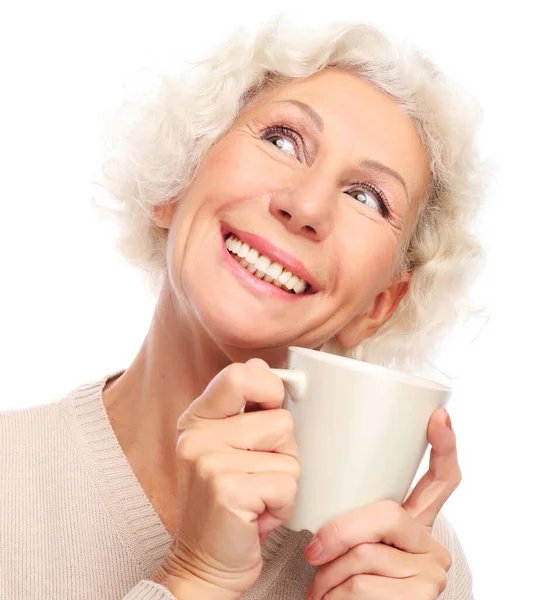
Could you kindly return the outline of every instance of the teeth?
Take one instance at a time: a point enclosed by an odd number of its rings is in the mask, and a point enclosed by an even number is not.
[[[299,279],[297,276],[293,275],[292,276],[286,284],[285,284],[288,289],[291,290],[293,289],[295,285],[299,280]]]
[[[283,270],[283,268],[280,264],[276,263],[272,263],[269,268],[267,272],[267,276],[268,275],[273,279],[278,279]]]
[[[251,264],[255,264],[259,257],[259,253],[255,249],[251,248],[247,254],[246,257],[247,262]]]
[[[284,271],[278,278],[278,279],[281,283],[285,285],[293,275],[292,273],[288,271]]]
[[[290,293],[300,294],[306,290],[307,283],[289,271],[284,269],[282,265],[271,260],[232,235],[226,240],[225,245],[227,249],[242,266],[259,279],[272,284]]]
[[[293,287],[293,291],[297,294],[299,294],[303,292],[306,286],[305,282],[301,279],[298,279],[298,280]]]
[[[255,261],[255,266],[258,270],[264,272],[262,273],[266,273],[271,263],[271,262],[268,258],[264,256],[260,256],[256,262]]]
[[[238,252],[238,256],[241,258],[245,258],[247,255],[250,249],[250,247],[248,244],[244,243],[243,243],[240,248]]]

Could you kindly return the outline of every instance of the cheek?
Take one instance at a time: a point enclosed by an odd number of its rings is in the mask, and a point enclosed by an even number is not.
[[[220,144],[206,160],[202,169],[202,178],[207,189],[216,191],[222,197],[228,198],[243,199],[254,197],[267,193],[275,189],[274,183],[276,182],[276,188],[282,186],[290,174],[289,170],[268,155],[268,149],[261,146],[266,142],[250,139],[250,136],[243,134],[236,134]]]
[[[399,239],[392,231],[391,227],[388,223],[380,224],[359,214],[356,219],[352,217],[352,227],[348,228],[342,237],[344,243],[339,245],[338,258],[343,279],[347,282],[346,288],[348,295],[353,294],[355,289],[365,290],[366,294],[373,296],[380,292],[389,282],[397,265],[399,248]]]

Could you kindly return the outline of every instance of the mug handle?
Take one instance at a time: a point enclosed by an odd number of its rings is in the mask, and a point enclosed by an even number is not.
[[[276,369],[272,368],[269,370],[283,381],[287,391],[290,395],[294,402],[298,402],[302,400],[306,391],[307,385],[307,378],[304,371],[297,369]],[[245,405],[239,411],[240,414],[244,413]]]
[[[302,400],[306,391],[307,385],[307,378],[305,372],[299,369],[275,369],[273,368],[269,370],[284,382],[286,389],[291,396],[294,402],[298,402]]]

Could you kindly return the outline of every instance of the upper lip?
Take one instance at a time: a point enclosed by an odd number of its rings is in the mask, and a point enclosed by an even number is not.
[[[261,254],[266,256],[273,261],[278,263],[298,277],[302,279],[311,286],[311,292],[320,291],[321,287],[319,283],[311,273],[307,269],[301,261],[264,238],[255,234],[237,229],[223,224],[223,235],[234,234],[242,241],[254,248]]]

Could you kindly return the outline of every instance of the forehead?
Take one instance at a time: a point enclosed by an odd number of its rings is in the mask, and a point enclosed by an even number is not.
[[[318,113],[325,126],[320,134],[323,149],[338,152],[354,164],[366,160],[380,162],[400,173],[406,181],[411,198],[421,198],[430,181],[428,156],[415,125],[397,102],[377,87],[357,76],[338,69],[330,68],[306,78],[271,84],[259,94],[241,117],[266,115],[273,112],[299,112],[298,106],[279,101],[291,99],[306,103]]]

